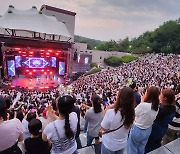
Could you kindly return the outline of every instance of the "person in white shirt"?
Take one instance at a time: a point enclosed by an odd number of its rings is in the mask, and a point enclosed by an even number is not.
[[[127,143],[128,133],[130,128],[133,123],[135,114],[134,111],[134,107],[135,97],[134,92],[131,88],[127,87],[125,87],[118,93],[115,105],[113,109],[109,109],[107,110],[104,118],[101,124],[102,132],[102,142],[101,153],[104,154],[123,154],[124,148],[125,148]],[[107,134],[108,131],[112,131],[108,133]]]
[[[23,141],[24,137],[23,138],[24,128],[21,122],[16,118],[9,120],[8,119],[7,113],[6,104],[5,100],[0,95],[0,154],[8,154],[15,153],[13,154],[20,153],[21,153],[21,151],[19,147],[17,145],[18,141],[21,142]]]
[[[42,134],[42,139],[45,141],[49,141],[52,145],[51,154],[76,154],[77,152],[77,144],[75,139],[75,135],[77,130],[77,126],[78,120],[77,115],[75,112],[71,112],[74,105],[75,100],[70,96],[69,95],[65,95],[65,96],[59,98],[57,106],[59,111],[59,116],[55,116],[55,111],[53,111],[51,107],[51,109],[47,109],[48,111],[48,115],[50,115],[57,119],[56,120],[47,125],[44,130]]]
[[[146,89],[146,91],[143,102],[140,103],[135,109],[135,118],[134,125],[132,126],[128,140],[127,150],[127,154],[144,154],[144,150],[150,134],[151,133],[153,121],[155,120],[158,113],[159,101],[159,91],[157,87],[153,86],[151,87]]]

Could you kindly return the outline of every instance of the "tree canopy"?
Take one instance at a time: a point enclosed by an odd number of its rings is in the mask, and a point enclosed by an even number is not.
[[[122,40],[117,41],[112,40],[105,42],[101,42],[97,45],[96,43],[96,49],[106,51],[118,51],[125,52],[138,53],[155,52],[174,53],[180,53],[180,18],[176,20],[171,20],[166,22],[153,31],[148,31],[144,33],[138,37],[131,40],[130,41],[128,37]]]

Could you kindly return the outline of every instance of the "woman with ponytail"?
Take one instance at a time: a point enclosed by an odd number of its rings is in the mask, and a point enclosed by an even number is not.
[[[77,130],[77,125],[78,121],[77,114],[74,112],[72,112],[72,108],[74,107],[74,101],[75,101],[71,96],[65,95],[67,96],[60,97],[58,101],[57,106],[59,112],[59,116],[58,117],[54,114],[55,112],[51,110],[48,110],[48,113],[52,116],[56,118],[56,120],[47,125],[42,135],[44,141],[49,141],[52,145],[51,153],[54,154],[76,154],[77,152],[77,144],[75,138],[75,134]]]

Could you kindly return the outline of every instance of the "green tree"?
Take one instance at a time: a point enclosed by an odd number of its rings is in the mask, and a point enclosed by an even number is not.
[[[130,42],[128,37],[124,38],[126,39],[120,40],[118,42],[118,49],[119,47],[118,51],[125,52],[132,50],[131,49],[131,47]]]
[[[112,56],[112,57],[105,58],[104,61],[108,66],[116,67],[121,65],[122,63],[121,58]]]
[[[148,31],[144,33],[137,38],[135,38],[129,43],[132,45],[132,49],[133,53],[157,52],[172,53],[180,53],[180,19],[173,21],[172,20],[170,21],[165,22],[164,24],[158,27],[158,28],[151,32]]]
[[[97,46],[98,51],[99,50],[106,51],[118,51],[118,43],[116,41],[112,40],[111,40],[107,42],[103,42]]]

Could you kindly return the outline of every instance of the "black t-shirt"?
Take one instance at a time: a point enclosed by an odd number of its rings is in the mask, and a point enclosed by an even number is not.
[[[168,125],[172,120],[175,115],[176,109],[177,108],[173,105],[165,105],[161,103],[160,104],[159,111],[154,122],[162,125]]]
[[[24,141],[26,150],[27,151],[26,154],[50,154],[50,149],[48,143],[49,142],[45,142],[42,140],[42,136],[40,135],[39,137],[35,138],[28,138]]]

